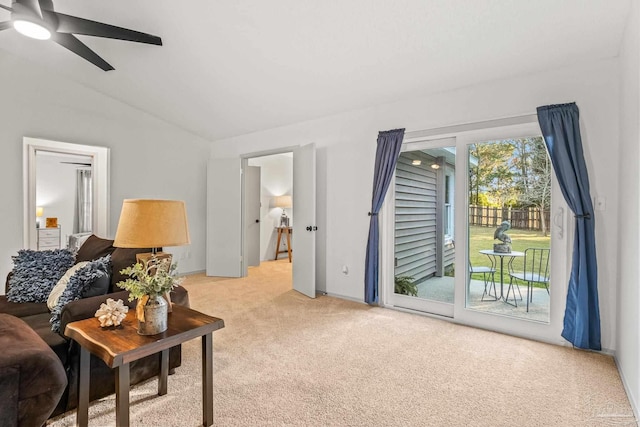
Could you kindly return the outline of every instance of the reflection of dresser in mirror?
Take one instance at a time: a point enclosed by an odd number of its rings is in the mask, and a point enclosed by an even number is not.
[[[37,228],[37,250],[45,250],[60,249],[61,245],[61,237],[60,226],[53,228]]]

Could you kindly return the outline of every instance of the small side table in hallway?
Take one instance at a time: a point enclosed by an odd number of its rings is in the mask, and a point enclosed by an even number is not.
[[[291,243],[292,227],[276,227],[278,233],[277,236],[277,240],[275,258],[273,259],[277,260],[279,254],[284,253],[288,253],[289,262],[292,262],[292,250]],[[282,237],[284,233],[286,235],[287,249],[285,250],[279,250]]]

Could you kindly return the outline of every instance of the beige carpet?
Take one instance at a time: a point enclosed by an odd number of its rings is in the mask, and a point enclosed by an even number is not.
[[[612,357],[549,345],[453,324],[445,321],[365,305],[329,297],[309,299],[291,290],[291,265],[284,260],[264,263],[260,268],[251,269],[248,278],[236,280],[190,276],[186,282],[193,308],[224,319],[227,327],[214,334],[214,424],[218,426],[580,426],[636,426],[634,418]],[[131,389],[131,424],[135,426],[198,426],[201,421],[200,343],[197,339],[184,345],[183,364],[169,379],[169,395],[156,397],[157,382],[152,380]],[[90,426],[110,426],[114,424],[114,396],[93,403],[90,409]],[[49,426],[69,426],[75,424],[75,413],[70,413],[49,422]]]

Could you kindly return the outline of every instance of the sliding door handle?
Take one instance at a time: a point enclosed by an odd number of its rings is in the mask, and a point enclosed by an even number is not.
[[[556,228],[558,238],[561,239],[563,238],[564,226],[564,210],[561,206],[554,215],[553,223]]]

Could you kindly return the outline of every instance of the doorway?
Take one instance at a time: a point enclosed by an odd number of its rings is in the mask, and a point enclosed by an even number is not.
[[[256,224],[256,216],[248,216],[245,204],[247,176],[245,170],[248,166],[249,159],[293,151],[293,174],[292,207],[295,211],[295,221],[291,221],[292,237],[291,244],[295,251],[292,264],[293,276],[293,289],[315,299],[316,289],[315,277],[316,225],[316,153],[314,144],[307,145],[285,148],[263,152],[249,153],[238,157],[226,158],[214,158],[209,161],[207,172],[207,257],[206,272],[207,276],[232,277],[243,277],[247,275],[249,262],[246,251],[247,223]]]
[[[248,267],[259,266],[260,262],[265,262],[287,258],[290,249],[293,257],[293,247],[288,247],[287,239],[282,237],[284,228],[288,232],[293,227],[294,219],[294,208],[292,203],[293,189],[293,152],[287,152],[276,154],[248,158],[245,170],[245,216],[247,220],[245,224],[245,251]],[[248,180],[252,179],[247,172],[251,168],[256,168],[259,174],[258,181],[253,177],[254,185],[249,185]],[[258,184],[260,191],[250,190],[251,186]],[[255,252],[257,247],[258,257],[250,255]],[[257,203],[254,196],[258,197]]]

